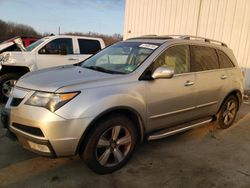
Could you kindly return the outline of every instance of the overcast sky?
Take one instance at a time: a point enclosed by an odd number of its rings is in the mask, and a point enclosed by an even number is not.
[[[116,33],[123,34],[124,17],[125,5],[125,0],[0,0],[0,19],[6,21],[10,21],[29,25],[41,33],[47,32],[54,33],[58,33],[58,27],[61,26],[61,32],[96,32],[104,34],[112,34]]]

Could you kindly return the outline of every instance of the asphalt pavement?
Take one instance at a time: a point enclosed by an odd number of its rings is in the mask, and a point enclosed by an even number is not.
[[[88,169],[78,156],[67,158],[52,159],[41,157],[26,150],[21,147],[18,142],[14,142],[5,137],[5,130],[0,127],[0,187],[29,187],[33,188],[38,187],[61,187],[97,187],[108,188],[115,187],[119,188],[138,187],[188,187],[192,188],[197,187],[241,187],[250,188],[250,104],[245,103],[241,107],[236,121],[233,126],[226,130],[217,130],[213,124],[209,124],[165,139],[145,143],[138,147],[134,155],[126,166],[118,171],[108,175],[98,175]]]

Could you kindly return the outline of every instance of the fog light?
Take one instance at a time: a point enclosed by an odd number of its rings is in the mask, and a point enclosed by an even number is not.
[[[39,144],[29,141],[28,142],[28,143],[30,147],[31,148],[35,150],[42,151],[40,152],[50,153],[50,151],[48,147],[49,146]]]

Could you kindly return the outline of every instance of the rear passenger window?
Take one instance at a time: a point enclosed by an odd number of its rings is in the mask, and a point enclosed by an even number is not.
[[[94,54],[101,50],[101,46],[99,41],[97,40],[82,39],[78,39],[78,41],[80,49],[80,54]]]
[[[186,45],[177,45],[179,46],[174,46],[169,48],[158,57],[153,66],[154,68],[155,69],[162,66],[173,69],[175,73],[176,74],[185,73],[190,71],[190,58],[189,47]]]
[[[215,49],[208,47],[200,46],[196,46],[192,45],[191,48],[191,58],[192,56],[191,65],[191,70],[194,71],[203,71],[208,70],[219,69],[218,57]]]
[[[223,52],[220,50],[216,51],[218,52],[220,67],[221,68],[227,68],[234,67],[233,63],[232,62],[228,56]]]

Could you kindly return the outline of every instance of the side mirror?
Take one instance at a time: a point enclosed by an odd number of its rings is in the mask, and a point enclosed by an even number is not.
[[[154,72],[152,75],[152,78],[157,79],[166,78],[164,79],[172,78],[174,75],[174,71],[175,70],[164,67],[158,67]]]
[[[67,55],[67,49],[66,45],[61,45],[59,50],[59,54],[62,55]]]

